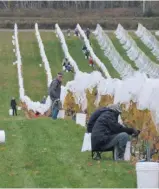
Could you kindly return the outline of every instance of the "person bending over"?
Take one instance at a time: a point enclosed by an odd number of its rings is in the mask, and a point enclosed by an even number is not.
[[[65,66],[66,71],[71,72],[73,72],[73,69],[70,63],[67,63]]]
[[[84,52],[84,55],[87,50],[87,48],[85,44],[84,44],[82,48],[83,54]]]
[[[125,126],[118,123],[118,117],[122,112],[121,108],[119,104],[113,104],[115,105],[110,105],[107,107],[101,108],[95,111],[90,118],[87,125],[87,132],[92,133],[91,135],[92,151],[97,151],[96,156],[94,159],[98,160],[102,158],[101,157],[99,151],[106,151],[109,149],[113,148],[115,149],[114,160],[124,160],[124,156],[126,145],[129,139],[129,135],[133,135],[131,134],[137,135],[138,133],[137,129],[131,128],[125,127]]]
[[[89,59],[89,57],[90,53],[88,49],[85,51],[85,58],[88,59]]]
[[[68,58],[64,58],[62,64],[62,66],[64,66],[69,63]]]

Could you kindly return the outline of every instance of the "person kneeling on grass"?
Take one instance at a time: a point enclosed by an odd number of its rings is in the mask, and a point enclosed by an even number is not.
[[[121,108],[119,104],[114,104],[116,105],[110,105],[107,107],[101,108],[95,111],[90,118],[87,125],[87,132],[92,134],[91,135],[92,151],[96,152],[95,157],[92,158],[96,160],[102,159],[101,158],[100,151],[106,151],[113,148],[115,149],[114,160],[124,160],[124,155],[126,147],[126,145],[129,140],[129,135],[138,135],[139,131],[135,130],[137,129],[131,128],[125,127],[125,126],[118,123],[118,118],[119,116],[122,112]]]
[[[67,58],[66,57],[63,61],[62,66],[63,66],[63,70],[66,71],[71,72],[69,71],[73,72],[73,69]]]
[[[73,69],[70,63],[67,63],[65,66],[66,71],[71,72],[73,72]]]

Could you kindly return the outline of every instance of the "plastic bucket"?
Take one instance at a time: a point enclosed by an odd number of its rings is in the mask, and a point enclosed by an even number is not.
[[[138,162],[136,165],[137,181],[137,187],[140,188],[159,188],[159,163],[153,162]]]
[[[59,112],[57,118],[62,119],[64,119],[65,115],[65,110],[59,110]]]
[[[81,113],[77,113],[76,116],[76,124],[80,124],[81,126],[85,127],[86,123],[86,114]]]
[[[2,130],[0,130],[0,143],[5,143],[5,132]]]
[[[12,116],[13,114],[13,110],[11,109],[9,109],[9,115]]]

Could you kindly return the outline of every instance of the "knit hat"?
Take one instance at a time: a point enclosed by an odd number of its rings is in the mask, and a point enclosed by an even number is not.
[[[120,104],[119,103],[117,104],[112,104],[107,106],[108,108],[118,112],[121,113],[122,111]]]
[[[60,72],[59,74],[58,72],[58,76],[61,77],[64,75]]]

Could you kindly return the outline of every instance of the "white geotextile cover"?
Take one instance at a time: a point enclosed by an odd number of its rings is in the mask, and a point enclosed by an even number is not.
[[[135,62],[136,66],[138,67],[140,72],[144,72],[145,73],[149,75],[147,76],[154,78],[158,78],[159,76],[159,65],[152,61],[151,61],[149,57],[145,55],[145,53],[138,47],[136,43],[133,39],[123,27],[119,24],[115,32],[117,38],[118,38],[120,43],[122,44],[124,49],[126,50],[127,54],[131,60]]]
[[[51,104],[51,101],[49,96],[47,97],[46,104],[42,104],[39,102],[34,102],[27,96],[25,94],[23,79],[22,74],[22,64],[20,52],[19,48],[18,35],[18,31],[17,26],[15,23],[14,30],[14,35],[12,43],[15,45],[15,52],[17,60],[16,61],[18,74],[19,90],[20,97],[21,101],[26,103],[28,110],[33,110],[35,112],[37,111],[41,113],[42,114],[48,110]],[[52,77],[50,73],[49,74],[50,69],[49,68],[49,63],[48,65],[46,59],[48,58],[44,57],[43,62],[45,67],[48,80],[48,85],[51,80]],[[41,56],[43,56],[42,53],[44,53],[42,50],[41,52]],[[38,35],[37,31],[36,34],[37,35]],[[42,46],[41,49],[43,48]],[[39,38],[38,39],[39,41]]]
[[[97,86],[98,94],[99,96],[108,94],[112,96],[114,96],[114,103],[118,103],[118,102],[126,104],[130,105],[129,104],[131,100],[132,100],[137,103],[137,107],[142,110],[147,109],[151,110],[153,113],[153,117],[155,120],[156,126],[159,122],[159,117],[158,119],[159,111],[159,102],[158,98],[159,94],[159,81],[158,79],[148,78],[147,77],[144,73],[140,73],[138,72],[136,73],[132,76],[123,80],[108,78],[110,79],[104,79],[100,73],[98,72],[94,72],[90,75],[79,73],[79,75],[75,80],[70,82],[66,86],[66,88],[69,88],[76,96],[78,101],[76,102],[84,103],[83,106],[84,108],[85,101],[80,101],[80,95],[82,95],[85,99],[85,90],[86,88],[93,89],[94,86]],[[92,76],[93,80],[89,80]]]
[[[90,47],[90,43],[85,34],[85,33],[81,28],[79,24],[77,24],[76,28],[77,28],[79,32],[83,39],[86,46],[89,51],[92,58],[96,63],[102,70],[104,73],[106,77],[106,78],[110,78],[110,76],[106,67],[103,62],[100,61],[100,60],[95,54],[91,46]]]
[[[95,35],[98,42],[102,50],[104,50],[104,53],[105,55],[110,61],[115,70],[119,73],[122,78],[130,76],[134,74],[134,71],[130,64],[125,61],[120,55],[114,46],[112,42],[108,36],[103,30],[101,26],[98,23],[95,32],[94,30],[94,35]]]
[[[130,105],[129,104],[131,100],[132,100],[137,103],[137,107],[142,110],[147,109],[151,110],[153,113],[153,117],[155,120],[156,126],[159,122],[159,117],[158,119],[159,111],[159,102],[158,98],[159,94],[159,81],[158,79],[148,78],[147,77],[144,73],[140,73],[138,72],[136,73],[132,76],[123,80],[108,78],[110,79],[104,79],[100,73],[98,72],[92,72],[91,74],[81,73],[76,77],[74,81],[69,82],[66,84],[66,88],[73,92],[76,97],[76,102],[82,105],[83,109],[87,106],[86,103],[88,103],[84,100],[85,98],[85,92],[86,88],[92,90],[94,86],[97,86],[98,94],[98,96],[109,94],[109,95],[114,96],[114,103],[118,103],[118,102],[126,104]],[[93,80],[91,79],[89,78],[93,78]]]
[[[135,33],[136,33],[136,34],[142,41],[151,51],[155,57],[159,60],[159,42],[154,35],[141,24],[139,22],[138,27]]]

